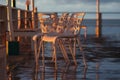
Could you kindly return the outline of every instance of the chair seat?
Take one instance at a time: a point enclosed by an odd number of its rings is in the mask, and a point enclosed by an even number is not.
[[[42,37],[42,41],[49,42],[53,42],[54,44],[58,36],[51,36],[45,35]]]
[[[59,38],[72,38],[76,36],[75,34],[70,32],[71,31],[66,31],[62,33],[59,33],[57,34]]]

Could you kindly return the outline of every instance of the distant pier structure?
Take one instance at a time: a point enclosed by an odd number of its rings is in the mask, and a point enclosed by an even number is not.
[[[102,14],[100,12],[100,0],[96,0],[96,37],[98,38],[102,36],[102,24],[101,26],[102,22],[101,23],[102,20]]]

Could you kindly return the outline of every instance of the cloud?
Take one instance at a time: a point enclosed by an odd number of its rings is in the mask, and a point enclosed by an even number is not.
[[[101,6],[101,11],[104,12],[119,12],[120,3],[116,2],[111,2],[113,3],[107,3],[104,5],[105,4],[101,4],[101,5],[100,8]]]
[[[96,0],[53,0],[57,3],[55,4],[77,4],[81,3],[86,4],[84,3],[95,4],[96,2]],[[104,4],[109,3],[120,2],[120,0],[98,0],[101,1],[99,2],[103,4],[106,3]]]
[[[96,7],[96,0],[36,0],[36,4],[38,8],[38,11],[89,11],[87,12],[91,11],[95,11]],[[120,0],[100,0],[100,2],[101,6],[100,4],[102,11],[104,11],[108,10],[106,11],[111,10],[114,8],[111,9],[108,8],[111,7],[112,5],[116,6],[113,8],[117,7],[115,8],[117,9],[118,5],[120,5]],[[117,10],[115,11],[118,11],[120,9]],[[106,9],[103,8],[104,6],[105,8]],[[114,5],[115,3],[116,5]]]
[[[99,1],[103,4],[110,3],[117,3],[115,2],[120,3],[120,0],[101,0]]]
[[[95,12],[96,10],[96,0],[35,0],[35,5],[38,9],[38,11],[43,12],[60,12],[65,11],[63,12],[68,11],[70,12],[75,11],[82,11],[91,12]],[[105,11],[103,12],[107,11],[112,12],[114,11],[115,12],[119,11],[120,0],[98,0],[100,1],[100,5],[101,11]],[[27,0],[16,0],[17,6],[17,7],[25,9],[25,1]]]
[[[88,7],[89,11],[90,10],[94,7],[95,7],[95,5],[88,3],[83,2],[80,0],[50,0],[52,1],[44,0],[37,0],[36,3],[37,8],[38,6],[38,11],[44,11],[42,12],[51,11],[82,11],[87,9],[84,9]],[[90,5],[91,7],[91,8],[87,6],[84,5]]]
[[[27,0],[16,0],[16,7],[19,8],[25,9],[25,1]]]

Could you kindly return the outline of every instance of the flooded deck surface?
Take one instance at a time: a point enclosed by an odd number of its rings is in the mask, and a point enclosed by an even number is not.
[[[106,35],[98,39],[97,39],[92,35],[88,35],[86,40],[83,38],[81,38],[82,46],[86,55],[87,62],[88,66],[88,68],[86,69],[83,64],[81,55],[79,49],[77,49],[77,53],[76,56],[78,65],[76,66],[75,66],[71,56],[69,55],[70,60],[70,64],[66,64],[59,50],[57,52],[58,62],[57,60],[58,65],[58,69],[59,70],[55,71],[54,64],[51,60],[51,52],[50,45],[47,45],[46,49],[45,58],[45,65],[44,69],[42,66],[41,57],[39,60],[39,64],[38,68],[35,67],[34,56],[29,54],[25,60],[18,63],[14,63],[11,67],[13,66],[15,68],[11,69],[12,79],[15,80],[114,80],[112,79],[119,80],[120,78],[120,40],[120,35],[109,36],[111,35]],[[45,67],[45,72],[44,70]]]

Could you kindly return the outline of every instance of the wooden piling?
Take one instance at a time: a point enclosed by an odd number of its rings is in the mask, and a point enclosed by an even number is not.
[[[8,19],[8,27],[9,31],[10,41],[14,41],[15,40],[14,35],[14,30],[12,20],[12,13],[11,4],[11,0],[8,0],[8,7],[7,9],[8,13],[7,11],[8,15],[7,13]]]
[[[36,28],[35,27],[35,17],[34,8],[35,10],[34,5],[34,0],[32,0],[32,29]]]
[[[26,0],[26,10],[29,10],[30,0]]]
[[[96,36],[97,38],[101,37],[102,33],[101,28],[102,27],[101,24],[101,20],[102,16],[100,12],[100,5],[99,7],[100,3],[99,0],[96,0]]]
[[[12,4],[11,5],[12,7],[16,7],[16,0],[12,0]]]

